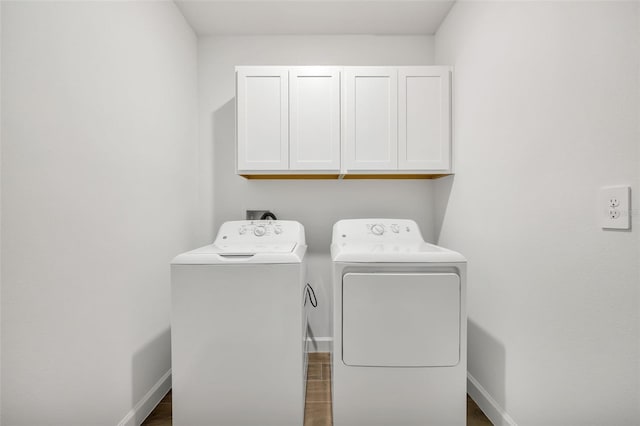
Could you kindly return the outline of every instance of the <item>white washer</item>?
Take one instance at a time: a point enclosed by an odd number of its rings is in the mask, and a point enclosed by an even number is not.
[[[338,426],[393,426],[453,425],[462,426],[466,424],[466,259],[458,253],[424,242],[417,224],[411,220],[381,219],[341,220],[334,225],[331,249],[334,280],[334,349],[332,362],[333,372],[333,425]]]
[[[303,292],[305,281],[304,257],[306,250],[304,228],[300,223],[292,221],[233,221],[222,224],[214,244],[176,256],[171,265],[172,283],[172,354],[173,424],[179,426],[299,426],[303,425],[305,369],[303,333],[306,327],[303,311]]]

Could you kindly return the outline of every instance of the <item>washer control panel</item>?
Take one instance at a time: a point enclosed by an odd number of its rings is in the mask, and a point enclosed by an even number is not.
[[[272,241],[277,242],[283,241],[300,242],[304,244],[304,229],[300,223],[294,221],[276,220],[247,220],[243,221],[235,221],[225,222],[220,228],[216,241],[233,242],[268,242]]]
[[[278,235],[282,234],[284,231],[282,224],[276,222],[268,221],[252,221],[247,224],[242,224],[239,226],[237,231],[239,235],[244,235],[248,233],[256,237],[261,237],[265,236]]]

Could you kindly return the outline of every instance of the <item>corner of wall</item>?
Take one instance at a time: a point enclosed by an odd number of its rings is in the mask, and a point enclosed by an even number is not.
[[[467,373],[467,392],[471,398],[478,406],[491,422],[494,426],[517,426],[517,424],[511,417],[489,393],[470,373]]]
[[[2,379],[2,326],[1,328],[2,320],[2,246],[2,190],[1,192],[2,184],[2,116],[2,112],[1,101],[0,103],[0,426],[2,425]],[[2,16],[3,2],[0,2],[0,99],[2,99],[2,48],[1,43],[3,39],[2,34]]]
[[[149,415],[171,389],[171,370],[168,370],[157,382],[135,405],[118,424],[118,426],[137,426],[142,424]]]

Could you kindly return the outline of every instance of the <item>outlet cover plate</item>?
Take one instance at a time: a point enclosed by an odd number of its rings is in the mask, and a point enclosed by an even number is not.
[[[600,193],[598,210],[600,217],[600,221],[602,229],[630,229],[630,186],[611,186],[601,188]]]
[[[263,214],[269,212],[269,210],[246,210],[246,220],[258,220],[261,218]]]

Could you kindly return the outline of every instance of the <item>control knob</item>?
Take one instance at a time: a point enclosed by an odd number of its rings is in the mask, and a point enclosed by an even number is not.
[[[265,227],[261,225],[262,226],[257,226],[255,227],[253,232],[255,236],[260,237],[266,234],[266,229]]]
[[[399,225],[397,224],[392,224],[391,227],[392,232],[395,233],[399,233]]]
[[[381,224],[376,224],[371,227],[371,232],[375,235],[376,235],[380,236],[384,234],[385,230],[383,225]]]

